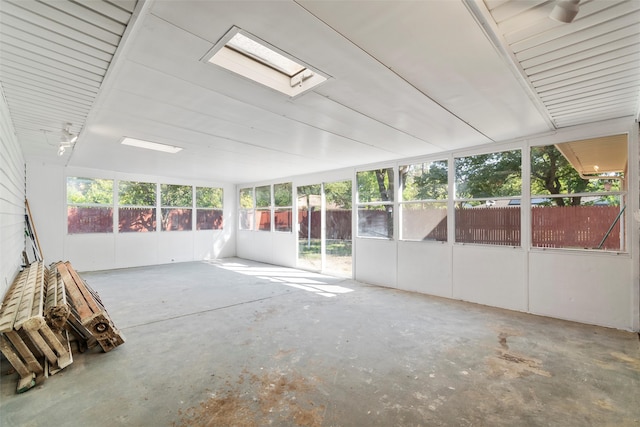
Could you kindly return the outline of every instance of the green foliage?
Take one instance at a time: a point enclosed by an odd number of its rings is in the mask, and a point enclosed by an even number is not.
[[[122,206],[156,206],[156,184],[154,183],[135,182],[127,181],[119,181],[118,185],[119,191],[119,204]]]
[[[240,190],[239,196],[240,208],[245,209],[251,209],[254,207],[253,194],[253,188],[244,188]]]
[[[448,169],[447,160],[442,160],[405,166],[400,168],[400,172],[402,187],[402,195],[404,201],[417,200],[446,200],[448,193]]]
[[[517,196],[521,194],[522,181],[521,176],[521,150],[513,150],[465,157],[455,159],[455,172],[456,194],[458,198],[481,198]]]
[[[196,208],[210,208],[223,209],[223,188],[205,187],[196,187]]]
[[[579,174],[554,145],[534,147],[531,150],[531,194],[536,195],[559,194],[567,194],[614,191],[621,191],[620,181],[615,179],[610,180],[602,179],[589,180],[581,178]],[[586,204],[594,202],[582,202],[582,197],[577,196],[568,198],[552,198],[553,202],[558,206]],[[605,196],[602,201],[606,200],[612,205],[619,205],[619,200],[618,196]]]
[[[271,185],[266,185],[268,186],[255,187],[256,203],[256,207],[259,208],[267,207],[271,206]]]
[[[326,201],[328,206],[337,208],[350,210],[352,205],[352,181],[347,180],[345,181],[341,181],[324,184]]]
[[[360,203],[393,201],[394,197],[394,179],[393,168],[380,169],[367,171],[362,171],[357,173],[358,200]]]
[[[193,203],[193,199],[192,186],[161,184],[161,202],[162,206],[173,207],[192,207]]]
[[[113,204],[113,180],[103,179],[98,179],[74,177],[67,177],[67,202],[70,204]]]
[[[287,207],[292,206],[292,184],[290,181],[289,183],[275,184],[274,187],[274,196],[275,206],[280,207]]]

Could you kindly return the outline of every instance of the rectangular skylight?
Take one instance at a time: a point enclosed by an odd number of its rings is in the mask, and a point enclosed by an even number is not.
[[[131,146],[158,151],[175,154],[183,149],[179,147],[142,140],[136,139],[128,137],[124,137],[120,144]]]
[[[240,33],[236,33],[226,44],[226,46],[246,55],[291,77],[306,69],[307,68],[269,48],[259,43]]]
[[[217,65],[251,80],[293,97],[305,92],[327,80],[327,76],[313,69],[256,37],[236,27],[232,28],[202,59],[205,62]]]

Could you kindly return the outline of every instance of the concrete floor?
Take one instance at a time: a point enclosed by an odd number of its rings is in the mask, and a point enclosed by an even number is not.
[[[81,274],[97,290],[116,325],[128,341],[108,354],[97,350],[75,355],[73,364],[25,394],[15,394],[17,376],[3,359],[0,389],[0,426],[21,426],[297,426],[640,426],[640,345],[637,334],[545,318],[405,292],[236,259],[214,262],[187,263]]]

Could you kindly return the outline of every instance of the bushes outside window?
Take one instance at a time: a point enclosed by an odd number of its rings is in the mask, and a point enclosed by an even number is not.
[[[69,234],[100,233],[113,233],[113,180],[76,177],[67,177],[67,230]]]
[[[196,230],[219,230],[223,229],[223,188],[205,187],[196,187]]]

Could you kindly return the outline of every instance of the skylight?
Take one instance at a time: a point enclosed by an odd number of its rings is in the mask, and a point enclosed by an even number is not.
[[[126,137],[124,137],[120,144],[131,146],[158,151],[174,154],[182,150],[181,147],[172,146],[153,142]]]
[[[234,26],[204,57],[204,61],[221,67],[292,97],[296,96],[326,81],[327,77],[318,71],[311,68],[292,57],[280,51],[257,38]]]

